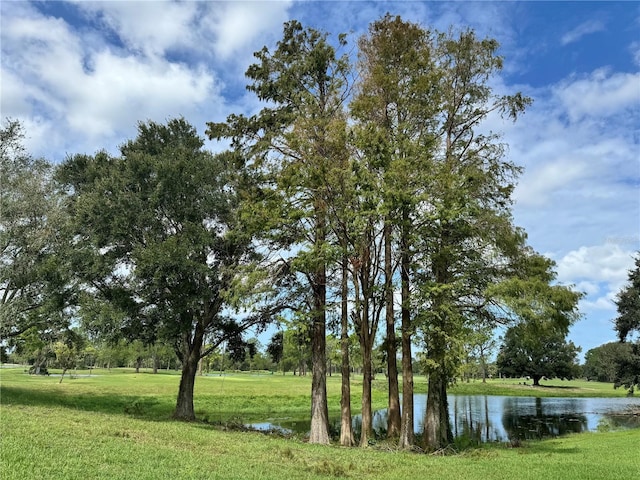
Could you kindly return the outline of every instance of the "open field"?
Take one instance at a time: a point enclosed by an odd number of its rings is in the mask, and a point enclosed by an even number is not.
[[[1,369],[0,425],[2,434],[0,475],[2,479],[138,479],[275,478],[409,478],[416,475],[450,479],[623,479],[640,470],[640,430],[618,432],[581,434],[553,440],[531,443],[517,449],[491,445],[446,457],[393,451],[382,443],[369,449],[313,446],[297,438],[285,438],[253,432],[226,431],[219,426],[202,422],[183,423],[170,420],[179,379],[176,373],[136,374],[129,370],[97,371],[90,377],[66,379],[59,385],[59,377],[36,377],[25,375],[21,369]],[[213,376],[198,378],[196,382],[196,410],[201,419],[234,418],[245,420],[261,416],[308,413],[310,378],[275,375],[263,376],[235,375],[226,377]],[[564,388],[539,387],[547,394],[598,396],[625,394],[607,385],[583,382],[549,382]],[[486,393],[467,389],[489,389],[505,395],[505,389],[533,393],[531,387],[495,380],[484,386],[479,382],[459,385],[456,393]],[[340,377],[330,377],[328,387],[331,411],[338,411]],[[385,379],[377,380],[374,396],[376,407],[385,405]],[[419,392],[425,388],[424,380],[416,379]],[[360,398],[354,397],[353,406],[357,407]],[[356,378],[354,393],[360,386]]]

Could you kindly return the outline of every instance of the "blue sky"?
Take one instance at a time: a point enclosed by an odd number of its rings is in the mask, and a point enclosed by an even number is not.
[[[59,163],[67,154],[90,153],[103,149],[116,153],[118,145],[135,136],[137,121],[150,119],[161,122],[181,114],[204,134],[206,121],[223,121],[229,113],[253,113],[261,106],[245,88],[244,72],[253,60],[252,53],[265,45],[273,47],[281,35],[283,22],[292,19],[333,34],[350,33],[352,43],[367,30],[368,24],[388,12],[437,30],[473,27],[479,35],[498,39],[505,62],[504,72],[492,81],[496,92],[512,93],[519,90],[534,98],[534,104],[515,125],[490,117],[487,127],[504,133],[511,159],[525,168],[515,193],[515,222],[527,230],[532,247],[557,261],[559,282],[572,284],[587,294],[580,306],[584,318],[573,326],[569,337],[585,351],[615,338],[611,322],[616,314],[612,300],[625,283],[636,251],[640,250],[640,2],[338,2],[257,1],[209,2],[112,1],[108,2],[34,2],[9,0],[1,2],[1,116],[22,120],[27,130],[29,152]]]

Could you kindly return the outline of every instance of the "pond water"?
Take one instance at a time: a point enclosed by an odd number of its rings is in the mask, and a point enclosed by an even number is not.
[[[504,442],[516,439],[523,440],[538,439],[601,429],[640,428],[640,415],[621,414],[633,408],[637,412],[640,407],[640,398],[552,398],[464,395],[449,395],[449,416],[454,437],[465,437],[476,442]],[[310,419],[273,418],[263,422],[249,424],[250,427],[262,430],[272,429],[288,433],[308,433],[310,426]],[[426,407],[426,394],[415,394],[414,399],[415,412],[414,427],[416,435],[421,435]],[[387,416],[386,408],[373,413],[373,425],[377,435],[385,435]],[[353,416],[353,428],[358,433],[361,426],[361,416]],[[330,421],[334,433],[339,432],[340,425],[339,418]]]

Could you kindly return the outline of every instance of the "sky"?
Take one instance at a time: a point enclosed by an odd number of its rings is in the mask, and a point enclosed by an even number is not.
[[[247,92],[244,72],[254,59],[253,53],[266,46],[273,50],[282,33],[282,23],[295,18],[307,26],[330,33],[333,39],[344,32],[353,46],[370,24],[388,12],[439,31],[473,28],[479,36],[497,39],[505,68],[491,83],[497,93],[521,92],[535,99],[533,104],[515,124],[492,117],[486,127],[503,133],[503,141],[509,145],[508,158],[524,168],[514,195],[514,221],[528,232],[530,246],[557,262],[558,283],[574,286],[586,294],[580,304],[582,319],[572,326],[569,339],[586,351],[616,338],[612,322],[616,315],[614,298],[627,281],[635,253],[640,250],[640,2],[553,2],[291,1],[194,1],[176,2],[146,1],[0,1],[0,117],[20,120],[26,128],[28,152],[57,163],[76,153],[92,154],[103,149],[117,154],[119,145],[136,136],[138,121],[164,121],[182,115],[204,136],[207,121],[223,121],[230,113],[254,114],[261,106],[251,92]]]

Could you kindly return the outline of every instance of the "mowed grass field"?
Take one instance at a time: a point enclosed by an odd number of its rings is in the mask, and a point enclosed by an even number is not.
[[[640,472],[640,430],[582,434],[546,441],[528,443],[518,449],[496,444],[447,456],[400,452],[383,442],[366,449],[309,445],[301,438],[284,438],[277,435],[226,429],[220,420],[237,423],[283,416],[302,417],[309,413],[310,377],[263,375],[204,376],[196,379],[195,408],[201,422],[187,423],[170,420],[180,377],[177,373],[136,374],[129,370],[94,371],[91,377],[83,376],[58,383],[59,377],[38,377],[25,375],[22,368],[0,369],[0,479],[11,479],[293,479],[302,478],[405,479],[415,476],[448,479],[618,479],[632,477]],[[493,380],[484,385],[480,382],[463,383],[452,389],[454,393],[515,395],[624,396],[625,391],[613,389],[611,385],[588,382],[547,382],[550,386],[534,388],[512,380]],[[335,415],[339,412],[340,377],[327,378],[330,409]],[[386,403],[386,381],[382,375],[374,384],[374,405],[383,408]],[[352,384],[354,413],[359,409],[361,380],[357,376]],[[416,391],[426,391],[426,381],[416,377]]]

